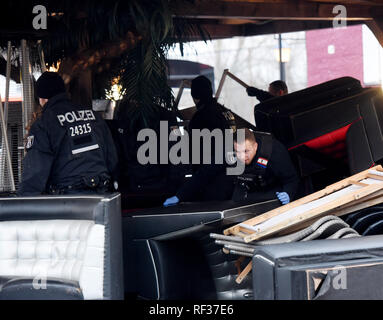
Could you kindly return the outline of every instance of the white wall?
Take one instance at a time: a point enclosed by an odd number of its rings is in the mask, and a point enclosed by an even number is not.
[[[9,91],[10,98],[21,98],[22,96],[22,88],[21,84],[18,84],[12,80],[10,82],[10,93]],[[0,91],[1,99],[4,100],[5,98],[6,81],[6,77],[0,75]]]
[[[383,68],[383,50],[375,36],[369,28],[365,25],[363,25],[362,33],[363,39],[363,49],[364,83],[366,86],[371,85],[378,85],[382,84]]]

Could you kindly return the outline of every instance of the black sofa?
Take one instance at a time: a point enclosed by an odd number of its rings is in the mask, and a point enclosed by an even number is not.
[[[255,118],[257,130],[270,132],[288,148],[298,168],[302,178],[310,177],[317,178],[318,183],[312,190],[308,189],[306,194],[321,189],[327,185],[348,176],[369,168],[376,163],[380,163],[383,158],[383,96],[380,88],[362,88],[359,80],[349,77],[343,77],[283,96],[268,100],[255,106]]]
[[[247,202],[235,203],[231,201],[218,202],[188,203],[166,208],[162,207],[127,213],[123,214],[124,259],[125,289],[127,295],[140,298],[165,300],[174,299],[252,299],[252,289],[251,276],[240,285],[236,284],[237,268],[235,262],[239,257],[223,254],[221,246],[215,244],[213,239],[209,237],[209,232],[220,233],[226,228],[249,218],[280,206],[278,199],[255,204]]]
[[[255,251],[253,258],[253,278],[254,300],[306,300],[383,299],[383,279],[382,275],[383,269],[383,235],[376,235],[346,239],[328,240],[317,240],[264,246]]]

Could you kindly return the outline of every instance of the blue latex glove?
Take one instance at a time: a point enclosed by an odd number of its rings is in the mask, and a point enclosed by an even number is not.
[[[179,198],[177,196],[173,196],[173,197],[167,199],[163,204],[164,207],[166,207],[177,204],[179,202]]]
[[[288,194],[289,193],[283,192],[276,192],[276,194],[278,198],[283,205],[288,204],[290,202],[290,198]]]

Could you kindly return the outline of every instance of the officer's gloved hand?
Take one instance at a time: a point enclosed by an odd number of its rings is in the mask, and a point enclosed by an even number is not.
[[[179,202],[179,198],[177,196],[173,196],[173,197],[167,199],[163,204],[164,207],[166,207],[177,204]]]
[[[248,87],[247,89],[246,87],[246,91],[248,95],[249,96],[256,96],[258,90],[256,88],[252,87]]]
[[[276,194],[280,202],[284,205],[289,203],[290,202],[290,198],[288,194],[289,193],[283,192],[276,192]]]

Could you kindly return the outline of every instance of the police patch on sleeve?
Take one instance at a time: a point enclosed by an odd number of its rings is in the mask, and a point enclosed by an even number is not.
[[[32,135],[30,136],[28,136],[27,139],[26,145],[26,149],[30,149],[32,146],[34,142],[34,136]]]
[[[257,161],[257,165],[262,166],[260,167],[266,168],[267,164],[268,164],[268,160],[264,158],[260,157],[259,157]]]

